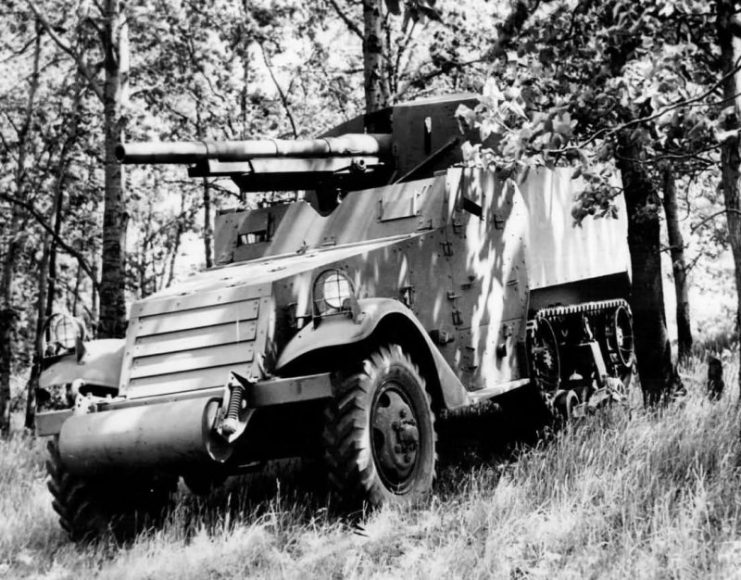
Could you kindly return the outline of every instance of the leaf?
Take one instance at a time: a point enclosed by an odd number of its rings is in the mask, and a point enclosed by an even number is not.
[[[476,124],[476,116],[474,110],[465,105],[459,105],[455,112],[454,116],[458,119],[460,123],[464,125],[464,131],[473,128]]]
[[[482,93],[483,93],[483,96],[491,100],[494,104],[498,104],[504,100],[504,96],[502,92],[499,88],[497,81],[493,78],[489,78],[485,83]]]
[[[717,131],[715,136],[719,144],[723,144],[730,140],[735,138],[737,139],[739,135],[739,129],[733,129],[731,130]]]

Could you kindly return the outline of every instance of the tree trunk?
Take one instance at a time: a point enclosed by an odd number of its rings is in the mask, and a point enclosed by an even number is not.
[[[718,0],[716,25],[721,54],[721,74],[724,75],[723,92],[726,107],[733,106],[734,114],[727,117],[725,130],[735,131],[735,135],[722,141],[721,146],[721,182],[724,194],[729,237],[734,263],[737,301],[736,330],[737,336],[741,326],[741,199],[739,190],[741,186],[741,138],[739,137],[741,113],[741,73],[736,69],[741,55],[741,39],[733,33],[734,28],[738,28],[738,22],[734,14],[734,2],[730,0]],[[739,373],[739,383],[741,386],[741,373]]]
[[[67,135],[60,152],[55,183],[54,198],[50,220],[54,235],[44,234],[43,252],[40,267],[38,285],[37,314],[35,333],[35,350],[31,372],[26,389],[27,395],[26,404],[25,427],[30,430],[34,429],[35,409],[35,395],[39,382],[44,343],[44,324],[53,311],[56,288],[56,237],[60,236],[63,218],[62,216],[65,184],[71,151],[77,140],[80,121],[79,109],[81,104],[83,78],[78,71],[74,96],[72,115]],[[78,279],[80,270],[78,265]]]
[[[10,223],[11,229],[10,238],[3,265],[1,285],[2,291],[0,310],[0,435],[8,435],[10,428],[10,409],[11,397],[10,382],[13,360],[13,345],[17,315],[14,303],[14,289],[16,261],[21,249],[21,244],[19,238],[21,233],[20,216],[21,210],[14,203],[11,210]],[[14,184],[16,196],[22,200],[25,196],[26,158],[30,133],[36,104],[35,100],[39,84],[39,71],[41,48],[41,29],[37,25],[32,71],[23,124],[18,131],[18,154]]]
[[[213,264],[212,239],[213,234],[212,227],[212,210],[211,189],[210,184],[207,178],[203,176],[202,183],[202,197],[204,212],[203,235],[205,262],[207,268],[211,268]],[[196,135],[199,140],[204,140],[205,136],[201,113],[201,100],[198,96],[196,104]]]
[[[174,279],[176,261],[185,227],[183,221],[186,214],[186,194],[182,192],[181,196],[180,213],[180,217],[177,222],[174,242],[172,252],[169,263],[169,272],[163,287],[167,288],[170,287]]]
[[[206,267],[211,269],[213,262],[212,239],[213,235],[211,223],[212,223],[212,207],[210,185],[207,178],[203,177],[203,195],[204,217],[204,230],[203,234],[204,248]]]
[[[634,316],[634,334],[638,371],[646,405],[653,406],[665,399],[672,389],[681,383],[672,362],[670,345],[666,328],[661,269],[659,208],[660,202],[655,186],[651,181],[644,166],[639,160],[643,157],[641,147],[632,140],[629,131],[622,131],[618,136],[617,166],[621,173],[628,216],[628,242],[631,255],[632,273],[632,297],[631,304]]]
[[[125,255],[127,219],[123,193],[123,172],[121,164],[115,158],[115,147],[120,142],[125,122],[122,112],[127,90],[129,64],[128,27],[121,0],[105,0],[105,6],[103,39],[105,78],[103,100],[105,132],[105,188],[103,230],[102,265],[100,288],[100,314],[98,336],[102,338],[116,338],[124,336],[126,328],[125,279]]]
[[[686,262],[684,252],[684,241],[679,227],[675,180],[672,168],[667,165],[663,171],[663,201],[666,219],[676,298],[676,318],[678,338],[678,360],[686,360],[690,355],[693,342],[691,329]]]
[[[367,114],[390,105],[390,92],[385,73],[384,58],[385,54],[384,47],[383,18],[383,0],[363,0],[363,10],[364,26],[363,37],[364,83],[366,107]]]

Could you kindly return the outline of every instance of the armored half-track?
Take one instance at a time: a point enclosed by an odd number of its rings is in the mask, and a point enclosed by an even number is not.
[[[122,163],[187,165],[191,177],[230,176],[242,192],[289,192],[253,209],[221,212],[215,223],[215,266],[132,306],[125,340],[59,341],[44,365],[37,417],[37,433],[50,437],[49,484],[62,525],[76,541],[124,527],[158,512],[179,476],[195,491],[268,460],[296,456],[322,458],[331,484],[349,504],[410,501],[431,490],[436,470],[436,418],[445,413],[478,405],[519,389],[535,389],[541,401],[563,418],[582,413],[619,394],[633,366],[629,266],[624,209],[616,219],[587,217],[575,228],[571,212],[574,194],[582,186],[569,169],[532,170],[526,180],[500,179],[493,170],[463,166],[456,108],[476,105],[476,96],[462,95],[402,104],[349,121],[317,139],[192,143],[125,143],[117,152]]]

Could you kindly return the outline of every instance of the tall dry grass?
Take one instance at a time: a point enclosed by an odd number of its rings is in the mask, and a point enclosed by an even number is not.
[[[706,402],[701,388],[702,364],[684,370],[690,377],[687,396],[658,413],[646,413],[635,401],[629,410],[615,409],[568,428],[546,442],[464,465],[454,462],[443,469],[435,495],[419,507],[382,510],[348,522],[325,508],[326,496],[301,483],[304,472],[292,472],[279,485],[270,477],[242,480],[205,500],[182,495],[163,529],[143,534],[129,547],[105,545],[79,549],[67,542],[56,522],[44,484],[43,443],[19,436],[0,444],[0,576],[51,578],[306,578],[640,578],[741,578],[741,441],[738,436],[741,417],[735,393],[735,367],[725,377],[730,390],[719,403]]]

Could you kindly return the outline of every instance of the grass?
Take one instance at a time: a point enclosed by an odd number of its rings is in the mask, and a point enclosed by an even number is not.
[[[109,545],[78,548],[68,542],[59,528],[44,483],[44,442],[18,435],[0,444],[0,577],[69,578],[307,578],[615,578],[741,578],[741,412],[737,405],[735,367],[725,376],[729,391],[719,403],[706,402],[701,384],[704,367],[698,363],[682,371],[689,377],[687,396],[658,413],[646,413],[635,399],[629,410],[615,409],[569,428],[545,442],[479,458],[471,451],[464,460],[445,462],[435,494],[422,505],[411,508],[386,508],[349,523],[326,509],[326,496],[302,483],[302,470],[289,471],[279,484],[270,476],[230,481],[230,485],[205,500],[182,494],[163,529],[147,532],[126,548]]]

